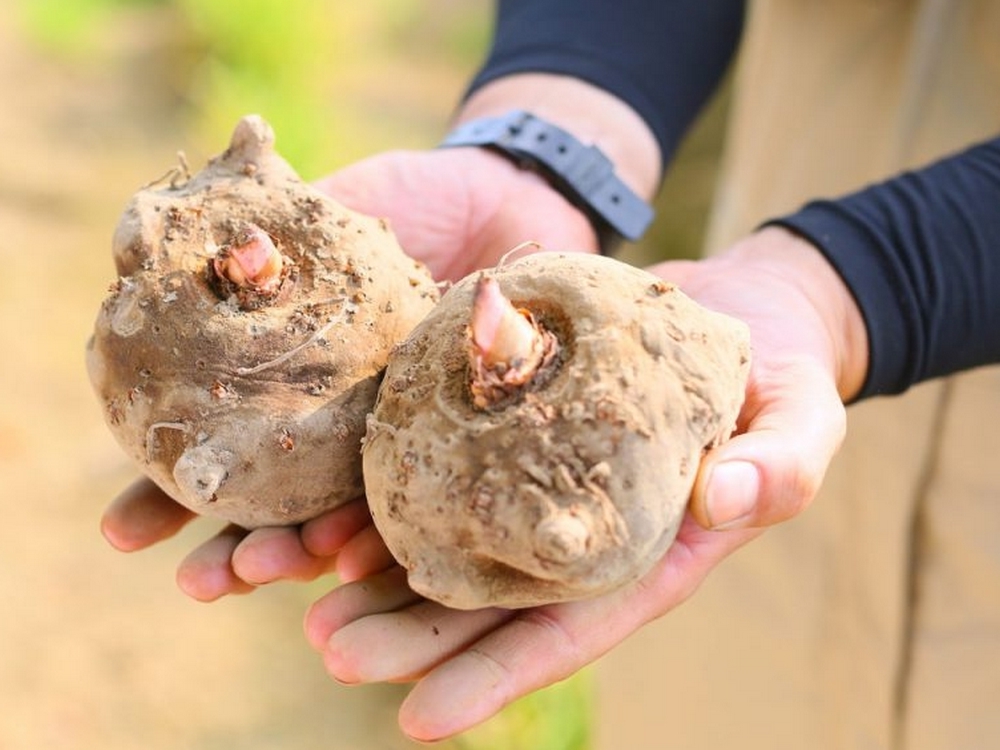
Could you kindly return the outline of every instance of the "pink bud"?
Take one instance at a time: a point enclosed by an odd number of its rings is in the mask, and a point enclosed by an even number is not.
[[[552,359],[558,348],[555,336],[540,326],[529,311],[516,308],[503,294],[497,280],[484,274],[477,280],[469,325],[470,359],[472,378],[470,385],[474,404],[481,409],[491,408],[516,397]]]
[[[281,284],[283,261],[281,254],[268,234],[255,225],[247,224],[236,233],[230,243],[222,248],[214,261],[214,269],[217,274],[239,287],[252,287],[264,293],[272,292]]]

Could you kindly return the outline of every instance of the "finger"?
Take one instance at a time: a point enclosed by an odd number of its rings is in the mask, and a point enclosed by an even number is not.
[[[377,613],[391,611],[415,603],[422,598],[407,586],[405,570],[398,566],[394,566],[384,571],[356,582],[343,585],[321,598],[311,606],[305,617],[304,626],[308,642],[318,651],[326,649],[329,640],[334,632],[354,621]]]
[[[401,729],[414,739],[431,742],[457,734],[491,717],[515,699],[563,679],[593,661],[651,619],[663,614],[691,595],[714,564],[761,532],[754,530],[709,532],[688,518],[677,541],[665,557],[640,581],[599,598],[526,610],[443,663],[420,680],[401,706],[399,717]]]
[[[393,682],[412,681],[514,616],[513,611],[494,608],[464,611],[451,609],[435,602],[422,600],[402,609],[368,616],[353,621],[332,633],[323,654],[327,671],[341,682],[352,684],[367,682]],[[399,644],[393,648],[385,648],[385,644]]]
[[[366,501],[361,498],[312,519],[303,524],[301,531],[302,544],[309,553],[317,557],[330,557],[337,553],[350,539],[371,523],[371,518]]]
[[[304,545],[298,527],[270,527],[253,530],[237,545],[232,554],[231,561],[233,571],[241,580],[254,585],[260,585],[283,579],[305,581],[313,580],[332,569],[335,563],[334,556],[321,557],[311,554]]]
[[[383,541],[374,525],[368,525],[343,545],[336,559],[336,572],[341,581],[346,582],[356,581],[384,570],[395,564],[395,560]]]
[[[757,391],[744,432],[705,456],[692,494],[691,513],[706,528],[718,529],[769,526],[788,519],[802,511],[817,494],[828,466],[843,440],[846,429],[846,414],[834,384],[823,369],[808,362],[797,362],[773,370],[753,384]]]
[[[143,478],[133,483],[114,499],[101,518],[101,532],[110,544],[118,550],[129,552],[145,548],[174,535],[197,515],[172,500],[150,480]]]
[[[234,551],[247,533],[244,529],[234,526],[228,526],[211,539],[204,543],[189,554],[181,563],[177,572],[177,584],[185,594],[199,601],[206,602],[213,601],[227,594],[237,594],[251,592],[254,587],[237,576],[233,570],[231,560]]]

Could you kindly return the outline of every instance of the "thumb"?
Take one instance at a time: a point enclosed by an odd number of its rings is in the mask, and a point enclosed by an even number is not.
[[[795,516],[809,504],[817,493],[830,462],[842,443],[846,430],[846,413],[834,384],[826,371],[814,362],[786,362],[762,376],[758,374],[751,382],[743,412],[745,430],[726,443],[710,451],[703,459],[691,498],[691,513],[701,526],[716,530],[770,526]]]

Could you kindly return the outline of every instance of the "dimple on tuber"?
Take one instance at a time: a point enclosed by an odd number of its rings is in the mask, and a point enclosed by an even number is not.
[[[389,352],[433,306],[439,295],[427,270],[403,254],[385,221],[352,212],[304,182],[274,150],[274,132],[260,117],[249,116],[237,123],[229,147],[193,177],[148,186],[133,196],[114,234],[113,251],[118,278],[100,309],[87,353],[88,370],[112,432],[133,460],[171,497],[196,512],[219,517],[248,528],[300,522],[363,494],[360,444]]]
[[[374,521],[393,555],[406,568],[412,589],[454,608],[521,607],[596,596],[639,578],[664,554],[676,535],[704,451],[731,436],[743,399],[751,358],[746,324],[697,305],[676,287],[644,271],[608,258],[579,254],[540,253],[460,281],[392,353],[363,444],[366,491]]]

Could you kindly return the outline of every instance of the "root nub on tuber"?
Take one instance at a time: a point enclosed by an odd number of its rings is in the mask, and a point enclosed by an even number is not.
[[[366,492],[376,526],[417,592],[455,608],[521,607],[595,596],[639,578],[664,553],[676,535],[704,450],[729,438],[742,403],[750,359],[748,328],[741,322],[703,308],[656,276],[611,259],[581,254],[540,253],[457,283],[391,356],[363,446]]]
[[[191,179],[147,186],[135,195],[115,231],[113,250],[118,277],[99,313],[87,355],[89,373],[112,432],[130,456],[168,494],[188,508],[247,527],[297,523],[363,494],[360,444],[388,353],[436,303],[438,291],[426,269],[404,255],[384,221],[354,213],[305,183],[274,150],[274,132],[261,118],[249,115],[237,124],[229,148]]]

